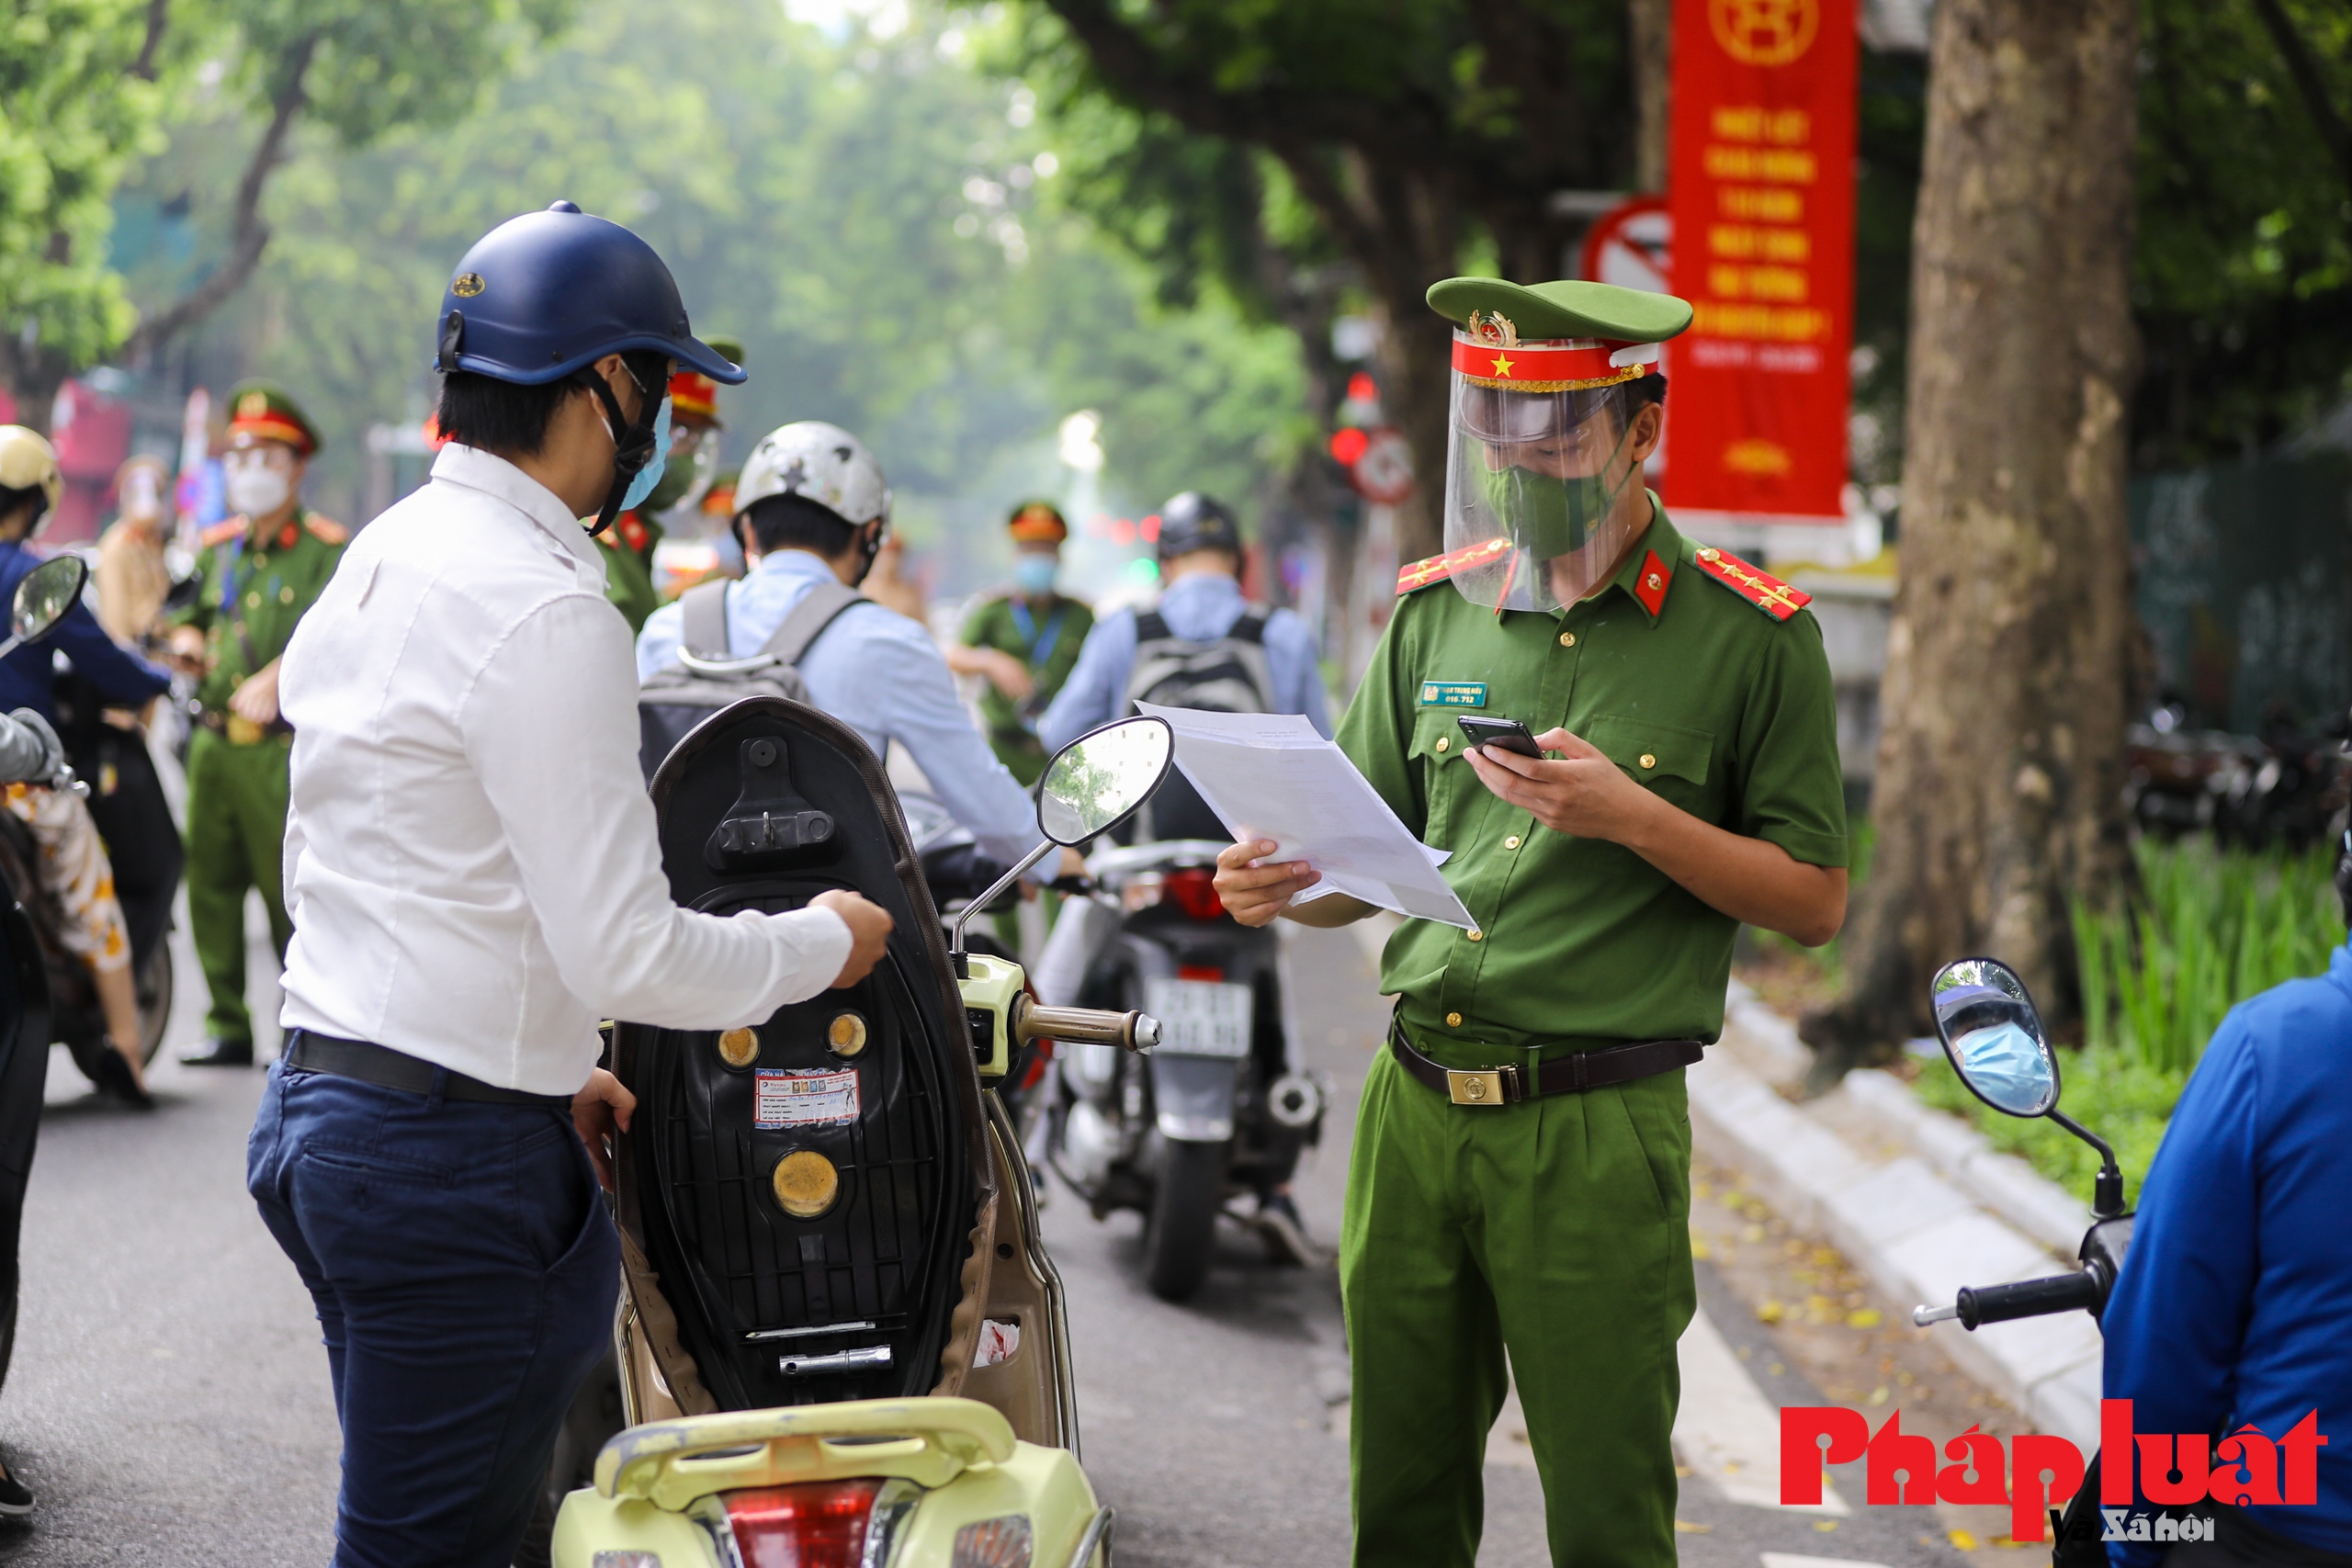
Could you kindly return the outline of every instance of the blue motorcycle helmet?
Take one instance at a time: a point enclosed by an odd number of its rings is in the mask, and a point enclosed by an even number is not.
[[[724,384],[741,384],[748,373],[695,337],[674,279],[652,246],[619,223],[584,213],[572,202],[560,199],[546,209],[504,221],[473,244],[454,270],[440,310],[435,368],[440,373],[465,372],[523,385],[542,385],[576,376],[610,353],[636,360],[664,356]],[[666,455],[667,373],[648,376],[633,363],[630,371],[642,394],[638,419],[627,421],[603,377],[585,377],[616,434],[616,480],[590,533],[598,534],[651,485]]]

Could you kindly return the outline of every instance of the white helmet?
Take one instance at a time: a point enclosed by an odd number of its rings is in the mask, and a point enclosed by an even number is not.
[[[54,449],[47,439],[28,428],[15,424],[0,425],[0,488],[17,491],[39,488],[46,498],[45,511],[55,507],[62,491],[62,476]]]
[[[825,506],[853,527],[889,515],[890,493],[881,466],[857,438],[837,425],[806,420],[781,426],[762,438],[742,468],[733,500],[738,515],[758,502],[775,495],[797,494]]]

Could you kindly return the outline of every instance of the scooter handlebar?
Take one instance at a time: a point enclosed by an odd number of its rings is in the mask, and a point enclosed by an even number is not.
[[[1927,1326],[1935,1322],[1956,1319],[1972,1331],[1984,1324],[2099,1307],[2105,1293],[2105,1284],[2097,1270],[2087,1268],[2070,1273],[1986,1287],[1964,1287],[1959,1291],[1953,1306],[1946,1308],[1917,1307],[1912,1315],[1916,1325]]]
[[[1102,1010],[1046,1006],[1028,1001],[1019,1010],[1012,1027],[1016,1042],[1025,1044],[1038,1039],[1110,1045],[1139,1054],[1149,1054],[1160,1041],[1159,1021],[1139,1011],[1114,1012]]]

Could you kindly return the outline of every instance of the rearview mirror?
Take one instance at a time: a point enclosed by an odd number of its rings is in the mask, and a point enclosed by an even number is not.
[[[80,598],[88,575],[87,564],[79,557],[68,555],[49,559],[34,569],[21,580],[14,596],[10,622],[11,636],[19,643],[35,640],[49,633]]]
[[[1166,774],[1172,759],[1172,731],[1163,719],[1138,716],[1111,724],[1073,740],[1051,760],[1043,776],[1038,801],[1039,829],[1053,842],[1067,847],[1081,843],[1113,829],[1150,797]]]
[[[1957,1076],[1980,1099],[1997,1111],[2023,1119],[2049,1115],[2057,1105],[2060,1085],[2058,1066],[2037,1010],[2021,980],[2007,965],[1989,958],[1968,958],[1944,965],[1931,983],[1931,1007],[1939,1041]]]

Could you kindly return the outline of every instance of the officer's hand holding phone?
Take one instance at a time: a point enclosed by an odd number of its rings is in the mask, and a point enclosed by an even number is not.
[[[1516,750],[1489,742],[1470,747],[1466,756],[1483,784],[1499,798],[1531,813],[1545,828],[1579,837],[1625,843],[1638,834],[1644,822],[1665,803],[1634,781],[1596,748],[1564,728],[1556,728],[1530,739],[1538,750],[1557,753],[1556,759],[1525,756]],[[1523,726],[1510,726],[1523,735]],[[1467,733],[1470,719],[1462,720]]]

